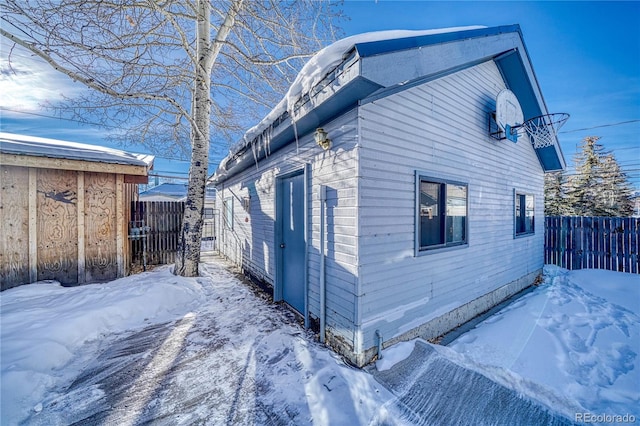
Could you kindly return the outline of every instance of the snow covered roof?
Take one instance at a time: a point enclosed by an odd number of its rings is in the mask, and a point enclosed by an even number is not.
[[[187,187],[185,184],[169,183],[164,183],[159,185],[140,193],[141,199],[147,196],[152,196],[161,195],[174,198],[182,198],[186,196],[187,191]]]
[[[261,122],[247,131],[242,139],[231,148],[228,156],[223,159],[210,181],[218,183],[243,170],[253,162],[289,143],[298,135],[302,135],[343,112],[375,93],[382,96],[399,87],[408,87],[408,83],[425,80],[462,67],[493,59],[501,70],[510,89],[515,92],[521,102],[526,119],[548,113],[517,24],[495,27],[472,26],[419,31],[396,30],[367,33],[344,38],[321,50],[305,64],[283,99]],[[564,160],[558,144],[545,151],[537,153],[545,171],[564,168]],[[408,66],[389,66],[404,62]]]
[[[16,134],[0,132],[0,153],[9,155],[54,158],[60,159],[136,166],[142,166],[147,170],[153,167],[154,155],[133,153],[100,146]]]
[[[476,29],[485,28],[480,26],[469,26],[440,29],[435,29],[418,31],[408,30],[393,30],[372,32],[355,35],[339,40],[317,52],[303,67],[279,104],[259,123],[246,132],[241,142],[230,150],[232,151],[241,146],[244,141],[248,141],[259,135],[277,119],[285,113],[294,111],[296,104],[304,95],[308,93],[324,79],[330,71],[334,69],[344,61],[345,55],[357,47],[361,57],[366,53],[374,54],[382,52],[377,50],[366,49],[366,43],[381,42],[386,42],[386,50],[411,48],[416,46],[415,41],[420,37],[451,33]]]
[[[163,198],[170,199],[176,201],[183,201],[187,195],[187,185],[179,183],[163,183],[138,194],[141,201],[142,200],[160,200]],[[215,199],[215,189],[209,186],[205,187],[205,197],[207,200],[211,200]]]

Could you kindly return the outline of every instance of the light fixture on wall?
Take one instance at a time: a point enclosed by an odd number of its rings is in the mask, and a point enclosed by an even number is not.
[[[328,135],[326,131],[322,128],[317,128],[314,134],[314,138],[317,144],[323,148],[324,150],[328,150],[331,146],[331,141],[328,137]]]

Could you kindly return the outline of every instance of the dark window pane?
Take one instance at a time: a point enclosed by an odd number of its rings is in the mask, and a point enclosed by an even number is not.
[[[516,233],[519,234],[523,232],[524,232],[524,225],[522,215],[522,198],[523,196],[519,194],[516,194],[515,203],[515,213],[516,229]]]
[[[441,189],[442,184],[420,181],[420,246],[423,247],[434,245],[443,244],[442,231],[442,224],[440,211]]]
[[[526,219],[525,228],[525,232],[530,233],[534,233],[534,206],[535,204],[533,195],[526,195],[525,200],[525,215]]]
[[[535,200],[533,195],[516,194],[515,201],[515,219],[516,235],[534,233],[534,221],[535,217],[534,212]]]
[[[455,243],[464,242],[466,239],[466,230],[467,200],[467,187],[460,185],[447,184],[446,187],[447,193],[446,216],[446,243]]]

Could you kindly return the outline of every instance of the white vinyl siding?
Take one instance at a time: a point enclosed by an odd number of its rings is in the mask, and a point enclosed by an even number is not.
[[[298,143],[294,141],[252,166],[217,187],[223,200],[233,193],[239,200],[235,203],[233,232],[226,230],[220,247],[225,255],[255,276],[274,286],[276,277],[276,257],[275,224],[276,182],[278,177],[304,168],[306,163],[311,163],[311,176],[308,182],[308,254],[309,311],[312,317],[319,318],[319,288],[320,202],[317,195],[321,184],[327,186],[326,229],[326,313],[327,327],[351,345],[354,339],[358,254],[357,249],[357,144],[356,109],[323,126],[332,141],[331,150],[325,151],[316,145],[312,134],[302,135]],[[245,212],[240,201],[250,196],[250,212]]]
[[[513,187],[535,196],[536,210],[542,211],[543,172],[535,153],[527,138],[523,136],[517,144],[507,141],[497,141],[488,136],[488,113],[495,109],[495,95],[506,86],[495,64],[490,61],[362,105],[359,112],[361,122],[359,236],[360,284],[362,288],[361,318],[364,337],[363,350],[374,345],[373,332],[378,328],[387,340],[437,316],[543,267],[543,242],[541,233],[526,239],[513,239]],[[458,250],[438,249],[428,256],[415,256],[416,171],[436,179],[467,183],[468,211],[467,248]],[[542,216],[538,214],[536,227],[543,227]]]
[[[220,246],[223,253],[254,275],[273,285],[276,279],[275,196],[277,178],[310,165],[308,185],[308,253],[309,312],[316,319],[319,313],[320,217],[319,187],[327,186],[326,237],[327,329],[358,353],[375,346],[374,333],[377,329],[388,340],[502,286],[541,269],[543,265],[543,233],[538,232],[525,238],[514,238],[514,187],[520,193],[532,195],[535,203],[535,228],[543,228],[543,171],[528,138],[524,136],[516,143],[495,140],[488,135],[488,114],[495,109],[495,95],[506,86],[496,65],[491,61],[370,101],[365,100],[360,106],[329,123],[321,123],[334,144],[328,152],[318,148],[310,133],[281,149],[218,186],[220,200],[234,197],[234,231],[224,230]],[[437,248],[424,257],[416,254],[416,173],[428,180],[463,183],[466,189],[467,214],[463,248]],[[250,198],[249,213],[242,208],[245,197]]]

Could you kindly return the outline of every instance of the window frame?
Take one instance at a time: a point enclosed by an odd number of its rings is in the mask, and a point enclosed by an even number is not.
[[[469,183],[457,180],[435,177],[428,173],[416,171],[415,178],[414,235],[414,245],[415,255],[419,256],[456,249],[465,248],[469,246],[470,229],[469,222]],[[421,182],[433,183],[441,185],[438,190],[439,196],[443,200],[437,204],[441,217],[442,236],[443,243],[426,246],[421,245]],[[464,237],[462,241],[450,242],[446,242],[446,227],[447,217],[446,213],[447,191],[447,185],[463,186],[465,189],[465,212]]]
[[[224,206],[225,221],[224,222],[224,228],[233,231],[234,229],[234,199],[233,195],[228,197],[224,198],[223,202]]]
[[[535,203],[535,194],[524,191],[520,191],[514,188],[513,193],[513,218],[514,222],[513,229],[513,234],[514,238],[521,238],[535,235],[535,210],[536,212]],[[533,200],[532,205],[533,207],[531,211],[533,212],[530,229],[527,229],[527,199],[529,196]],[[523,225],[524,231],[520,231]]]
[[[215,215],[215,209],[212,207],[204,207],[203,210],[203,219],[205,220],[210,219],[214,219]]]

